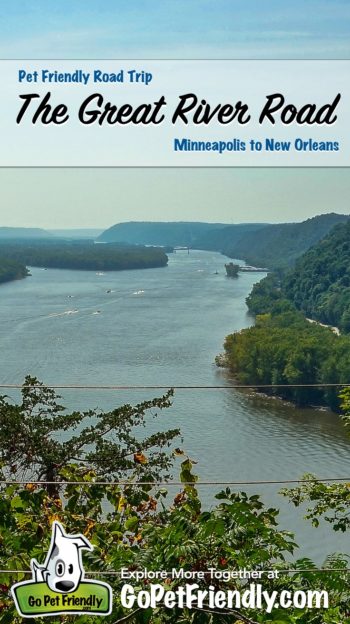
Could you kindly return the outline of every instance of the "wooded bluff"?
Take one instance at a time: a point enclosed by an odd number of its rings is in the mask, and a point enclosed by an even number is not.
[[[323,239],[302,256],[295,268],[282,275],[273,273],[255,285],[247,300],[248,309],[256,316],[256,325],[226,337],[225,346],[226,364],[241,383],[261,385],[274,385],[274,388],[265,387],[264,391],[295,402],[299,405],[326,405],[335,410],[339,409],[339,385],[349,383],[350,371],[350,221],[337,226]],[[318,320],[333,326],[327,327],[311,321]],[[339,384],[338,387],[322,386],[322,384]]]

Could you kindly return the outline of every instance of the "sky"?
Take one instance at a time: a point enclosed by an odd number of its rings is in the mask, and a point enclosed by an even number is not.
[[[83,2],[68,0],[2,0],[0,11],[0,58],[7,58],[350,58],[350,0],[296,0],[289,2],[282,0],[103,0],[87,0]]]
[[[350,58],[350,0],[295,0],[292,4],[281,0],[114,0],[74,2],[70,0],[4,0],[0,6],[0,59],[57,58],[65,59],[120,58],[220,58],[293,59]],[[0,225],[61,228],[66,227],[107,227],[116,222],[130,220],[200,220],[230,222],[257,221],[275,222],[301,220],[313,215],[331,211],[348,212],[349,183],[349,169],[334,170],[314,169],[201,169],[94,170],[90,169],[1,169],[0,174]]]
[[[0,225],[31,227],[58,228],[91,227],[104,228],[121,221],[159,220],[164,221],[178,220],[232,223],[245,222],[275,222],[300,221],[318,214],[333,212],[349,214],[350,181],[349,170],[345,168],[324,169],[320,168],[286,169],[247,168],[241,169],[113,169],[0,169],[0,189],[1,205],[6,207],[1,216]]]

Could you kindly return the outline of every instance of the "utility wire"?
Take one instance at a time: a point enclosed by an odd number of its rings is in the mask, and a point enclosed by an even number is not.
[[[167,390],[170,388],[176,390],[190,390],[219,389],[217,390],[234,389],[271,388],[317,388],[328,387],[332,388],[343,387],[349,387],[350,383],[314,383],[310,384],[245,384],[223,385],[174,385],[170,384],[166,385],[104,385],[62,384],[58,385],[42,384],[0,384],[0,388],[7,389],[25,389],[29,388],[38,389],[46,388],[55,389],[70,389],[74,390],[79,389],[90,390]]]
[[[278,572],[278,574],[282,574],[313,573],[330,573],[334,572],[341,573],[350,573],[350,568],[323,568],[319,569],[315,568],[305,569],[292,569],[294,568],[282,570],[278,569],[268,570],[261,570],[258,572],[265,573],[270,573],[271,571]],[[120,576],[122,571],[86,571],[84,575],[95,576]],[[32,570],[12,570],[0,569],[0,574],[32,574]],[[211,574],[211,571],[202,571],[202,573],[207,574]],[[167,576],[172,574],[171,573],[167,573]],[[218,570],[219,573],[222,570]]]
[[[20,480],[0,480],[0,484],[5,485],[54,485],[58,486],[63,485],[77,485],[92,486],[96,485],[137,486],[175,486],[179,487],[188,486],[227,486],[250,485],[282,485],[287,484],[310,483],[339,482],[350,482],[350,477],[342,477],[334,478],[315,478],[301,479],[279,480],[266,480],[244,481],[190,481],[186,482],[178,481],[113,481],[42,481]]]

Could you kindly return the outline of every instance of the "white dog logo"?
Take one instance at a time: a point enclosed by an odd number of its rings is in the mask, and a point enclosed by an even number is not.
[[[73,536],[67,535],[59,522],[53,522],[51,544],[44,565],[39,565],[35,559],[31,559],[31,568],[35,582],[45,582],[52,591],[60,593],[69,593],[75,591],[84,577],[84,572],[81,555],[81,550],[86,549],[92,551],[93,547],[90,543],[82,534]]]
[[[11,591],[18,614],[24,618],[32,618],[59,615],[89,615],[106,616],[112,613],[113,594],[111,586],[107,583],[93,579],[86,579],[82,561],[82,549],[93,551],[93,547],[87,538],[82,534],[74,535],[67,534],[61,524],[55,520],[52,526],[52,532],[50,546],[44,564],[39,564],[35,558],[31,560],[32,579],[19,582],[12,586]]]

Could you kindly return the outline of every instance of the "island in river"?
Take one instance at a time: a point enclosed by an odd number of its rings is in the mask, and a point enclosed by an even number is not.
[[[81,270],[108,271],[165,267],[169,261],[164,249],[157,247],[148,247],[140,245],[118,244],[96,244],[92,241],[87,240],[79,241],[67,241],[39,240],[0,240],[0,282],[9,281],[25,277],[29,274],[26,268],[28,266],[47,268],[55,268]]]

